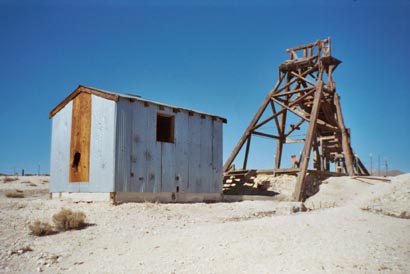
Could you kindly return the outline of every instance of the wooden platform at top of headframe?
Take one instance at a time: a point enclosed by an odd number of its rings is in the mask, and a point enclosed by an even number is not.
[[[325,174],[351,175],[368,175],[368,172],[358,157],[354,155],[350,142],[350,130],[345,127],[340,104],[340,98],[336,90],[336,84],[333,80],[333,73],[341,62],[331,55],[331,42],[329,38],[305,45],[287,49],[290,58],[279,66],[279,79],[274,88],[270,91],[224,165],[225,179],[234,173],[241,174],[240,170],[247,174],[252,136],[260,136],[276,140],[276,150],[275,161],[273,170],[274,174],[288,173],[296,175],[297,179],[294,196],[295,200],[302,201],[306,198],[304,194],[305,181],[311,156],[313,153],[313,170],[308,171]],[[295,142],[303,142],[303,149],[293,169],[281,169],[283,146]],[[238,170],[234,170],[233,163],[242,149],[245,149],[242,167]],[[306,124],[306,131],[303,138],[294,138],[295,132],[301,129],[302,124]],[[263,132],[267,124],[272,124],[276,132]],[[286,121],[290,115],[297,118],[297,122],[290,124]],[[330,172],[330,163],[335,163],[336,172]]]

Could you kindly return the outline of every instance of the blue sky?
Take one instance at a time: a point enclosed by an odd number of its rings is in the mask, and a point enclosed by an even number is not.
[[[49,111],[81,84],[119,92],[138,94],[145,98],[226,117],[229,123],[224,126],[224,159],[227,158],[268,92],[277,82],[277,67],[288,57],[284,49],[331,36],[333,56],[343,61],[334,74],[341,100],[346,126],[352,129],[352,147],[366,165],[370,166],[370,154],[373,154],[373,169],[377,164],[378,155],[389,163],[389,168],[410,172],[410,115],[408,109],[410,91],[407,84],[410,60],[410,0],[300,1],[244,1],[88,1],[0,1],[0,122],[1,126],[0,159],[0,172],[9,173],[23,169],[34,174],[40,164],[42,172],[49,172],[51,122],[48,118]],[[256,145],[251,166],[265,168],[272,166],[273,151]]]

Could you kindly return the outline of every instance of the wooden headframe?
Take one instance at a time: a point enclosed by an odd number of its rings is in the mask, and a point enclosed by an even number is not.
[[[296,200],[304,200],[305,181],[311,153],[313,148],[314,159],[313,166],[316,171],[329,171],[330,162],[336,163],[338,171],[350,175],[368,175],[367,170],[354,154],[350,144],[350,131],[345,127],[340,104],[340,99],[336,89],[336,85],[332,77],[334,71],[341,62],[337,59],[331,56],[330,38],[319,40],[313,43],[288,49],[289,59],[279,66],[279,79],[275,86],[268,94],[228,159],[224,165],[224,171],[227,175],[233,168],[233,163],[241,150],[245,149],[242,169],[246,171],[250,151],[251,139],[253,135],[261,136],[277,140],[274,170],[280,170],[281,166],[283,146],[288,143],[303,142],[303,149],[299,158],[297,169],[297,181],[294,194]],[[303,139],[293,139],[295,131],[300,130],[302,124],[306,124],[306,132]],[[277,131],[273,134],[262,131],[268,124],[272,124]],[[297,117],[298,121],[293,124],[286,123],[290,115]]]

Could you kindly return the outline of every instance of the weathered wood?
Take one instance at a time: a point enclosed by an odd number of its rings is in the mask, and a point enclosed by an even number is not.
[[[301,155],[300,170],[298,174],[295,189],[295,200],[302,201],[304,200],[304,192],[306,173],[307,172],[310,155],[313,139],[316,135],[314,133],[316,129],[316,120],[319,113],[320,103],[322,96],[322,90],[323,82],[319,79],[317,86],[317,91],[315,94],[314,102],[309,125],[308,129],[307,129],[305,145]]]
[[[51,118],[63,108],[71,101],[75,99],[79,94],[83,93],[94,94],[109,100],[118,101],[119,96],[112,94],[106,93],[93,89],[86,87],[80,85],[80,86],[69,95],[49,113],[49,118]]]
[[[247,167],[247,164],[249,152],[251,142],[251,138],[252,136],[250,135],[247,140],[246,148],[245,153],[245,155],[243,165],[243,166],[244,171]]]
[[[315,86],[309,86],[311,87],[306,87],[302,88],[294,89],[290,91],[277,94],[273,95],[274,98],[281,97],[287,95],[291,95],[304,92],[309,91],[315,88]]]
[[[250,124],[241,138],[231,154],[225,163],[223,168],[224,172],[228,171],[231,165],[244,144],[246,140],[250,134],[252,130],[262,115],[264,111],[269,103],[273,94],[274,94],[279,86],[282,82],[284,77],[281,77],[275,86],[269,93],[266,97],[263,103],[255,115]]]
[[[264,102],[253,120],[234,151],[234,157],[229,159],[224,167],[226,172],[244,143],[248,141],[245,155],[244,168],[248,164],[250,136],[257,135],[277,139],[276,153],[274,167],[275,171],[280,169],[284,144],[304,141],[304,149],[300,159],[301,165],[298,173],[297,186],[295,190],[295,198],[304,199],[305,183],[306,174],[309,163],[310,153],[313,145],[315,156],[315,167],[318,172],[328,172],[330,162],[338,164],[344,175],[350,164],[349,160],[343,157],[347,148],[351,152],[349,131],[340,125],[341,110],[339,105],[339,113],[335,105],[336,85],[333,81],[332,74],[340,61],[331,56],[330,39],[323,39],[310,44],[288,49],[289,59],[279,66],[279,80],[274,92],[270,93]],[[309,123],[305,136],[301,138],[293,133],[305,122]],[[264,131],[264,126],[273,123],[277,129],[277,136]],[[287,124],[286,120],[289,112],[300,118],[296,124]],[[265,115],[263,120],[259,119],[266,110],[267,101],[271,105],[272,115]],[[358,164],[358,173],[366,174],[365,168]],[[358,159],[356,163],[362,163]],[[323,79],[326,73],[327,77]]]
[[[342,133],[342,143],[345,161],[347,172],[349,176],[353,176],[354,174],[353,157],[353,153],[351,148],[347,131],[345,127],[344,121],[341,110],[340,101],[339,95],[335,91],[334,99],[334,103],[336,108],[337,118],[338,125]]]
[[[257,135],[264,137],[275,139],[280,139],[280,137],[275,135],[265,133],[256,131],[253,131],[252,134]]]
[[[295,125],[291,125],[291,127],[289,131],[284,134],[285,137],[288,137],[293,131],[301,129],[299,128],[305,121],[306,120],[302,119]]]
[[[329,39],[324,39],[322,40],[318,40],[312,43],[307,44],[298,46],[296,47],[290,48],[286,50],[287,52],[300,50],[303,49],[308,48],[312,48],[321,44],[322,43],[328,43]]]
[[[71,142],[70,149],[70,171],[69,182],[89,182],[90,147],[91,117],[91,95],[86,93],[81,93],[73,99],[72,117]]]

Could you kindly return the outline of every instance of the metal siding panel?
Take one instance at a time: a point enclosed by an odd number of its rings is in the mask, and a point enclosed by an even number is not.
[[[161,147],[160,143],[156,141],[156,120],[157,106],[145,106],[146,118],[146,123],[145,127],[146,133],[146,149],[145,153],[146,157],[146,166],[147,164],[146,173],[147,183],[146,187],[145,192],[161,192]]]
[[[184,112],[178,112],[175,116],[175,187],[179,185],[179,192],[188,192],[188,182],[189,178],[188,176],[189,172],[189,168],[190,140],[189,135],[188,114]]]
[[[175,177],[175,143],[157,142],[160,146],[161,152],[160,150],[161,158],[161,192],[176,192]],[[164,108],[161,110],[157,110],[157,113],[168,114],[166,115],[174,116],[174,142],[175,140],[175,126],[176,120],[175,122],[176,117],[175,113],[169,108]],[[155,132],[156,130],[156,124],[155,126]]]
[[[188,121],[189,126],[188,127],[190,139],[189,146],[189,175],[188,192],[197,193],[201,191],[202,187],[202,183],[200,173],[200,146],[201,124],[202,120],[199,116],[195,115],[193,116],[189,116]]]
[[[213,119],[212,142],[212,164],[213,168],[212,177],[212,188],[211,192],[215,192],[219,193],[222,192],[222,168],[223,164],[222,155],[223,134],[222,122],[214,120]]]
[[[79,191],[78,184],[69,184],[70,146],[72,106],[72,102],[70,102],[52,118],[52,127],[51,150],[50,177],[50,192],[62,192],[75,190],[75,192]]]
[[[161,191],[164,192],[176,192],[175,177],[175,144],[173,143],[168,143],[162,142],[161,145],[161,165],[162,169],[161,180]]]
[[[110,192],[114,191],[114,162],[111,160],[115,157],[114,153],[115,139],[115,102],[93,95],[92,96],[92,108],[91,131],[90,162],[90,180],[89,184],[81,184],[80,186],[81,192]]]
[[[131,169],[130,164],[131,153],[132,119],[132,115],[130,102],[125,100],[121,100],[117,102],[117,115],[116,138],[116,154],[115,177],[115,191],[126,192],[130,190],[129,186],[131,182],[130,173]]]
[[[209,118],[201,118],[201,125],[200,148],[200,174],[199,174],[202,183],[200,191],[202,193],[207,193],[211,192],[212,186],[212,120]]]
[[[146,162],[146,153],[145,155],[147,138],[146,133],[146,112],[143,103],[139,102],[134,102],[136,103],[132,103],[132,113],[133,117],[132,132],[132,146],[131,167],[131,171],[133,175],[131,178],[131,191],[138,192],[144,192],[146,188],[147,181],[146,172],[147,167]]]

